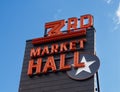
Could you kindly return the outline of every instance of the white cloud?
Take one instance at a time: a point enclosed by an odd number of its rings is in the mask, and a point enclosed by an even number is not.
[[[105,0],[107,4],[110,4],[112,0]]]
[[[117,20],[117,24],[120,24],[120,2],[117,10],[116,13]]]
[[[113,21],[115,24],[114,30],[118,30],[116,29],[120,28],[120,2],[119,5],[115,13],[115,16],[113,17]]]

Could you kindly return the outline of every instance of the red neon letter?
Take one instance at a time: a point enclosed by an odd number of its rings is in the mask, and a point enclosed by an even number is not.
[[[59,30],[63,29],[61,28],[65,26],[65,20],[58,20],[60,21],[50,22],[45,24],[45,29],[50,29],[49,33],[48,31],[48,36],[52,36],[57,34],[61,34],[62,32]]]
[[[71,32],[71,28],[72,29],[76,30],[77,28],[77,18],[75,17],[73,18],[69,18],[68,20],[68,24],[67,28],[68,32]]]
[[[63,52],[68,50],[67,47],[68,43],[67,42],[65,43],[60,44],[60,52]]]
[[[31,49],[30,54],[31,59],[32,58],[39,57],[40,56],[41,48],[40,47],[35,49],[33,49],[35,48]]]
[[[55,57],[52,56],[48,57],[48,58],[44,67],[43,72],[44,73],[48,73],[46,72],[50,69],[52,69],[53,73],[54,72],[56,71],[56,67],[55,63],[54,58]]]
[[[34,68],[35,69],[35,73],[38,74],[42,73],[41,72],[42,59],[40,57],[38,60],[37,58],[37,62],[38,63],[34,64],[34,60],[30,60],[29,62],[28,71],[27,73],[30,77],[33,73]]]
[[[75,52],[74,53],[74,67],[77,68],[81,67],[85,67],[85,64],[83,63],[79,63],[79,52],[77,51]]]
[[[93,19],[92,15],[88,14],[87,15],[81,16],[80,19],[80,27],[83,28],[88,28],[92,26],[93,26]],[[88,21],[88,23],[86,25],[84,22],[86,18]]]
[[[84,42],[88,41],[86,39],[82,39],[78,41],[80,41],[80,49],[84,49]]]
[[[76,50],[76,41],[72,41],[71,43],[70,41],[70,50],[72,51]]]
[[[60,57],[60,70],[67,70],[71,68],[71,66],[70,65],[66,65],[65,60],[65,54],[61,54]]]
[[[59,48],[58,44],[53,44],[51,47],[51,53],[53,54],[58,52],[58,46]]]
[[[40,54],[42,55],[49,54],[49,51],[48,46],[45,46],[43,49],[42,53]]]

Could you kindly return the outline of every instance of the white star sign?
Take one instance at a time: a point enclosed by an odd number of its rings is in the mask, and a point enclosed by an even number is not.
[[[86,64],[85,65],[85,67],[81,67],[77,69],[77,71],[75,75],[77,75],[83,71],[85,71],[89,73],[91,73],[91,71],[89,67],[91,65],[96,61],[88,61],[88,63],[83,55],[81,62],[82,63]]]

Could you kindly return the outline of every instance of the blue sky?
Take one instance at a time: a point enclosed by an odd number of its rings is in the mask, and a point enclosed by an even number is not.
[[[120,92],[120,66],[119,68],[120,62],[120,9],[120,1],[118,0],[0,0],[0,91],[3,92],[16,92],[18,91],[21,72],[24,54],[25,46],[25,41],[29,39],[40,37],[42,37],[44,32],[44,24],[47,22],[53,21],[61,19],[66,19],[66,20],[71,17],[80,17],[81,15],[88,14],[92,14],[94,17],[94,26],[96,29],[96,48],[97,56],[100,58],[101,64],[99,71],[99,75],[100,81],[101,92]]]

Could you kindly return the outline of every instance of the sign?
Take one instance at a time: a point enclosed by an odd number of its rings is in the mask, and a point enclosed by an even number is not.
[[[19,88],[19,92],[71,92],[95,92],[95,88],[96,88],[94,84],[96,83],[94,74],[97,72],[100,65],[100,62],[98,58],[95,53],[95,33],[96,31],[93,24],[93,16],[89,14],[85,14],[87,15],[80,16],[79,18],[73,17],[66,20],[64,20],[64,19],[51,22],[45,23],[45,32],[44,37],[36,38],[29,40],[26,41],[25,53],[24,56],[22,69]]]
[[[27,74],[30,76],[36,75],[45,74],[50,72],[67,71],[67,73],[71,78],[79,80],[86,79],[92,76],[96,73],[98,69],[100,64],[98,59],[97,56],[89,54],[81,54],[81,50],[82,52],[86,52],[84,50],[87,42],[86,35],[87,37],[87,33],[86,29],[88,29],[92,27],[93,25],[93,19],[92,15],[88,14],[80,17],[80,28],[77,28],[79,19],[75,17],[71,18],[70,19],[69,17],[67,22],[64,21],[66,20],[61,20],[53,22],[49,22],[45,24],[45,29],[48,30],[49,30],[46,35],[45,37],[34,39],[33,38],[32,43],[34,46],[35,47],[30,50],[30,57]],[[67,31],[65,32],[61,31],[61,30],[65,25],[65,23],[67,23]],[[68,54],[71,53],[72,55],[71,59],[69,60],[67,60],[67,54]],[[57,54],[60,59],[58,60],[60,61],[56,61],[55,58]],[[41,47],[40,44],[47,44]],[[82,37],[79,39],[75,39],[77,37]],[[50,43],[51,42],[53,43],[50,45],[46,43]],[[72,40],[68,41],[69,39],[74,39]],[[62,42],[63,40],[68,40],[63,42]],[[46,61],[43,63],[44,59]],[[87,23],[84,22],[87,20]],[[57,64],[55,63],[60,62]]]

